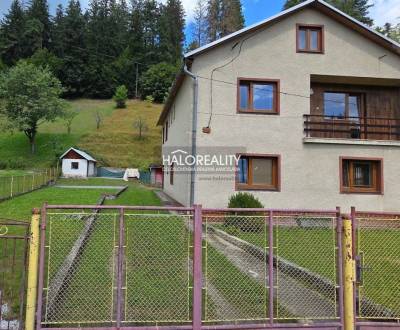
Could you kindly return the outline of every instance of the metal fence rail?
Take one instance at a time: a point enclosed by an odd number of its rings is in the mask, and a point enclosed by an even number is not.
[[[55,168],[51,168],[42,171],[34,172],[30,174],[2,177],[0,177],[0,201],[11,198],[33,191],[42,187],[57,179],[58,177],[58,170]]]
[[[356,255],[357,267],[357,284],[358,294],[357,307],[358,317],[362,320],[388,320],[400,322],[400,238],[400,214],[354,212],[353,213],[355,236],[357,243]]]
[[[27,223],[0,219],[0,330],[8,329],[18,330],[23,328],[23,323],[25,307],[24,306],[26,290],[26,272],[29,235],[29,224]]]

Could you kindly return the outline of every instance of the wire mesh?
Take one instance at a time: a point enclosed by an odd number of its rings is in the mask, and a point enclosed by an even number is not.
[[[209,215],[204,217],[205,231],[203,237],[204,253],[204,314],[203,319],[208,322],[264,320],[268,319],[268,279],[267,256],[265,252],[268,248],[268,230],[265,216],[251,215],[226,215]],[[254,243],[257,247],[249,250],[246,242]]]
[[[55,168],[51,168],[43,171],[35,172],[23,175],[19,175],[11,176],[0,177],[0,200],[10,198],[32,191],[41,187],[47,184],[52,181],[56,180],[58,174]]]
[[[297,319],[324,320],[335,319],[339,317],[337,296],[338,292],[337,263],[338,246],[336,236],[336,217],[332,215],[317,214],[275,214],[274,219],[274,243],[276,255],[276,295],[278,308],[275,315],[277,319]]]
[[[124,321],[131,323],[166,323],[187,322],[191,320],[191,289],[192,275],[191,253],[193,220],[191,215],[151,214],[127,214],[125,218],[125,233],[126,237],[125,256],[125,294]]]
[[[390,215],[380,216],[360,214],[357,218],[358,229],[357,230],[357,246],[359,258],[358,263],[358,314],[359,318],[372,319],[400,320],[400,217],[395,215],[391,216]]]
[[[28,252],[29,232],[29,224],[16,222],[4,221],[0,219],[0,330],[8,329],[18,330],[23,328],[23,323],[25,307],[24,303],[26,292],[26,273]]]
[[[118,233],[116,228],[117,224],[117,214],[72,213],[47,214],[46,241],[46,285],[44,289],[44,306],[42,318],[42,324],[75,324],[110,323],[114,321],[115,274]]]

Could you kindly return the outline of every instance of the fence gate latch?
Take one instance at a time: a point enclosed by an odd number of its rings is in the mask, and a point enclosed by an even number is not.
[[[364,253],[362,252],[361,251],[360,255],[356,256],[356,283],[359,284],[363,284],[364,276],[364,272],[367,271],[372,271],[372,267],[365,265],[364,260]]]

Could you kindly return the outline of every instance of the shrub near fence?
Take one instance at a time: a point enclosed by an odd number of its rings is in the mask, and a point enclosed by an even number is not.
[[[58,176],[58,170],[55,168],[51,168],[40,171],[29,173],[31,174],[12,176],[4,177],[0,177],[0,201],[18,196],[35,190],[47,185],[51,182],[56,180]]]

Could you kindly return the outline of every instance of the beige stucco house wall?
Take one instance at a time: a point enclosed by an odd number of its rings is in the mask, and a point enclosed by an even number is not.
[[[204,134],[201,129],[207,125],[210,117],[210,78],[212,70],[224,64],[237,55],[238,47],[231,48],[238,40],[227,42],[194,57],[191,70],[199,79],[199,91],[197,141],[198,147],[229,146],[245,147],[247,153],[281,155],[281,188],[279,192],[263,191],[250,191],[269,208],[326,208],[333,209],[338,206],[347,211],[352,205],[361,210],[400,211],[400,143],[346,141],[348,143],[313,143],[304,141],[303,114],[310,114],[310,98],[284,94],[310,95],[311,75],[318,75],[394,79],[400,79],[400,56],[379,45],[339,22],[315,9],[305,8],[274,24],[245,37],[240,55],[229,65],[215,72],[213,91],[213,113],[210,134]],[[384,195],[340,194],[339,160],[340,156],[383,158],[384,184]],[[236,82],[238,77],[280,79],[280,115],[237,114],[237,91]],[[191,79],[187,77],[175,100],[175,121],[169,131],[170,143],[177,146],[184,145],[190,141],[192,98]],[[196,175],[194,202],[207,207],[226,207],[230,196],[235,193],[235,178],[232,172],[231,181],[204,181]],[[325,33],[325,54],[304,54],[296,52],[296,26],[298,24],[323,24]],[[176,183],[170,187],[168,177],[165,178],[165,191],[182,204],[188,205],[190,180],[187,175],[176,175]]]

